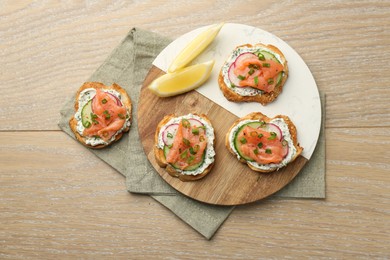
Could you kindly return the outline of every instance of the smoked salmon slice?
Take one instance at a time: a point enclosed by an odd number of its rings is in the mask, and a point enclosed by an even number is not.
[[[91,137],[98,137],[106,141],[110,140],[123,126],[125,124],[126,116],[126,109],[113,95],[108,93],[104,91],[99,88],[96,89],[96,94],[92,101],[92,108],[93,114],[91,115],[92,123],[89,127],[84,129],[83,135]]]
[[[239,133],[237,137],[241,144],[240,149],[245,156],[250,158],[260,164],[279,163],[282,161],[286,154],[285,149],[281,141],[274,132],[268,132],[260,128],[254,128],[250,126],[245,126],[245,128]]]
[[[256,55],[249,55],[252,56],[244,59],[237,58],[233,70],[234,74],[238,79],[239,84],[238,87],[250,87],[258,89],[268,93],[269,92],[273,91],[278,82],[277,78],[279,73],[283,72],[283,65],[273,60],[265,60],[263,61],[256,57]]]
[[[178,128],[171,147],[167,155],[166,160],[169,163],[182,170],[185,170],[187,167],[198,164],[203,160],[203,155],[205,150],[207,146],[207,140],[205,128],[194,125],[191,125],[190,120],[182,119],[179,124]]]

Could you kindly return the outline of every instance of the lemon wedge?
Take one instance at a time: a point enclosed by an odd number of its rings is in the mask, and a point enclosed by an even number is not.
[[[152,92],[158,96],[163,97],[168,97],[184,93],[194,89],[201,85],[209,78],[215,61],[211,60],[206,62],[197,64],[183,68],[172,73],[168,73],[161,76],[154,80],[148,87]]]
[[[171,73],[176,71],[184,67],[188,64],[200,54],[215,38],[221,29],[224,23],[218,23],[220,24],[215,24],[211,26],[202,32],[191,41],[177,56],[173,61],[169,68],[168,67],[168,72]]]

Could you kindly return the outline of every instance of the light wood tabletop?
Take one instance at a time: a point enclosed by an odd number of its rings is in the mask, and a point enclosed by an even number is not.
[[[357,259],[390,258],[390,9],[390,1],[10,1],[0,1],[0,259],[109,258],[144,259],[248,259],[271,258],[330,258]],[[59,129],[60,109],[76,90],[98,67],[134,26],[174,39],[193,29],[222,21],[246,24],[263,29],[280,37],[299,53],[310,69],[321,93],[326,95],[326,117],[325,124],[326,146],[326,199],[284,199],[272,197],[236,208],[211,240],[207,240],[151,197],[129,193],[126,189],[125,178]]]

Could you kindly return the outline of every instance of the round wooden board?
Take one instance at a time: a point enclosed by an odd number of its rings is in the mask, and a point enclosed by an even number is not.
[[[278,171],[271,173],[259,173],[252,170],[245,164],[241,163],[229,152],[225,146],[225,136],[229,128],[237,118],[236,116],[195,91],[173,97],[165,98],[156,97],[147,87],[153,80],[165,73],[153,65],[144,81],[141,91],[138,107],[138,127],[139,133],[144,150],[149,160],[160,176],[169,184],[178,191],[185,195],[202,202],[218,205],[238,205],[253,202],[264,198],[278,191],[289,183],[299,172],[308,160],[304,157],[300,156],[292,163]],[[210,119],[213,125],[216,137],[215,143],[216,157],[215,164],[211,172],[204,178],[196,181],[188,182],[183,182],[167,173],[164,168],[159,167],[155,160],[153,151],[154,141],[154,136],[157,125],[165,115],[172,114],[181,115],[192,113],[206,114]]]

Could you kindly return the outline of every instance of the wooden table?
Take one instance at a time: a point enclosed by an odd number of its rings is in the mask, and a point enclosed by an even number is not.
[[[170,1],[78,1],[0,1],[0,259],[107,258],[228,259],[321,257],[326,258],[390,258],[390,104],[390,3],[386,1],[264,1]],[[326,94],[326,164],[327,198],[323,200],[270,198],[237,208],[209,242],[150,197],[128,193],[122,176],[58,129],[59,110],[81,83],[88,78],[132,27],[138,27],[160,33],[173,39],[195,28],[221,21],[241,23],[261,28],[282,38],[300,54],[311,70],[321,92]]]

